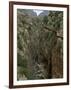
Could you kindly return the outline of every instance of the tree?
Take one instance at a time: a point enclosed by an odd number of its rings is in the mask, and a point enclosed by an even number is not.
[[[57,31],[61,29],[63,29],[63,12],[61,11],[49,11],[49,12],[48,16],[44,16],[43,21],[43,23],[52,28],[53,29],[57,30]]]

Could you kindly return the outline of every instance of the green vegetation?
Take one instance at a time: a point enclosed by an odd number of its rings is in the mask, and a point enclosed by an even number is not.
[[[17,12],[17,79],[20,80],[29,80],[40,79],[57,78],[62,78],[63,76],[63,12],[61,11],[45,11],[45,10],[37,16],[37,15],[34,11],[29,9],[29,10],[18,9]]]

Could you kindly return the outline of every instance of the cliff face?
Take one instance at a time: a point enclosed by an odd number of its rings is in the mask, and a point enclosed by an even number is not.
[[[63,50],[61,44],[63,41],[62,40],[58,38],[57,43],[53,49],[52,52],[52,68],[53,66],[52,71],[52,77],[55,78],[62,78],[63,76]]]
[[[42,12],[38,17],[35,12],[32,11],[34,10],[19,10],[18,8],[17,13],[17,79],[20,80],[31,79],[29,80],[34,79],[32,80],[37,79],[43,79],[58,78],[62,78],[63,76],[63,40],[62,35],[64,34],[61,34],[63,29],[62,30],[61,25],[62,12],[52,12],[50,10],[48,15],[43,13],[43,15],[42,16]],[[58,22],[58,27],[55,25],[56,28],[52,28],[54,25],[54,23],[56,24],[56,22],[54,22],[54,19],[55,17],[55,21],[60,19],[60,22]],[[55,16],[56,14],[57,16],[57,17]],[[53,20],[53,23],[50,22],[52,22]],[[60,16],[61,18],[59,18]],[[52,24],[49,24],[50,23]],[[62,31],[59,31],[60,30]]]

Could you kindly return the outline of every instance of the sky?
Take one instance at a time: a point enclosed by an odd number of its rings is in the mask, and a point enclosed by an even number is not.
[[[37,16],[41,13],[43,12],[43,10],[39,10],[35,9],[32,11],[36,12]]]

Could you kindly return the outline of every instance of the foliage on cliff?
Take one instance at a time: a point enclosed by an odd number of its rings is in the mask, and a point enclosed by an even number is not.
[[[18,80],[33,79],[41,79],[58,78],[62,78],[63,76],[63,12],[59,11],[48,11],[45,15],[45,10],[37,16],[35,12],[34,11],[29,9],[29,10],[18,9],[17,12],[17,78]]]

